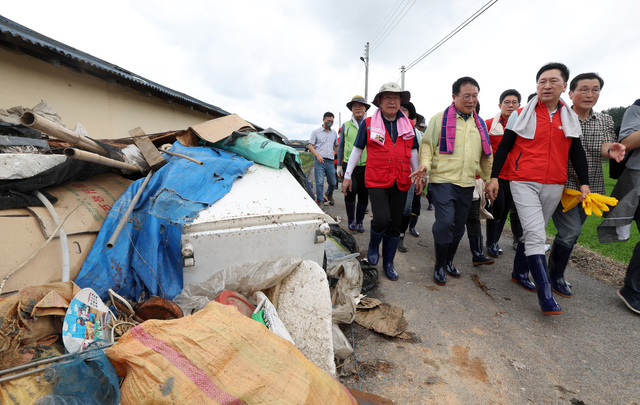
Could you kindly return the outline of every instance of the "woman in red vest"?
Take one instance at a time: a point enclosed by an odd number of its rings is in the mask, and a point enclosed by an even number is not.
[[[400,226],[407,194],[412,182],[411,173],[418,168],[418,145],[411,121],[400,110],[400,105],[410,102],[410,92],[402,90],[396,82],[389,82],[382,86],[372,102],[374,106],[379,107],[372,117],[367,118],[360,126],[344,177],[343,190],[345,194],[351,189],[351,176],[364,148],[367,148],[367,163],[365,171],[365,184],[368,189],[373,217],[371,224],[370,241],[368,251],[368,260],[373,265],[377,265],[379,258],[379,245],[382,240],[383,268],[388,279],[394,281],[399,278],[393,263],[400,233]]]

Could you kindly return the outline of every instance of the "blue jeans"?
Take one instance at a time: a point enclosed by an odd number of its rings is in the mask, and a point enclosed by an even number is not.
[[[576,206],[568,211],[563,213],[563,207],[560,202],[552,216],[554,224],[557,230],[557,234],[554,241],[571,248],[575,245],[580,235],[582,226],[585,221],[587,216],[580,203]]]
[[[316,192],[316,201],[320,202],[323,201],[324,195],[323,190],[325,174],[326,175],[328,184],[327,196],[331,196],[333,194],[336,184],[336,173],[333,159],[324,158],[324,163],[320,163],[314,156],[314,169]]]

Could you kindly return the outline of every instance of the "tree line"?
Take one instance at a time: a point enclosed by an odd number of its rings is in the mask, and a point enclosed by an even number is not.
[[[622,122],[623,116],[625,112],[628,107],[624,107],[620,106],[621,107],[615,107],[604,110],[601,112],[610,115],[613,119],[614,124],[614,128],[616,128],[620,126]]]

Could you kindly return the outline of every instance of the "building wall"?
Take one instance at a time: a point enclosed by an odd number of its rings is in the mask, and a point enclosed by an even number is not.
[[[127,137],[130,129],[140,126],[147,134],[184,129],[195,124],[210,120],[216,117],[173,103],[143,94],[120,84],[112,84],[91,75],[65,67],[53,65],[22,53],[0,48],[0,108],[7,109],[16,106],[32,108],[42,100],[47,101],[58,113],[66,127],[73,129],[79,121],[93,139],[110,139]]]

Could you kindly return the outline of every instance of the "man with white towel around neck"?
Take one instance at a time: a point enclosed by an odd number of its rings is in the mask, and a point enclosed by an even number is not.
[[[580,121],[574,111],[566,105],[561,96],[566,89],[570,71],[563,63],[549,63],[540,68],[536,75],[537,87],[536,95],[522,110],[511,114],[502,140],[495,155],[490,184],[486,187],[490,198],[496,199],[499,189],[498,176],[508,157],[512,165],[511,190],[523,229],[523,235],[516,251],[512,279],[529,291],[537,291],[539,304],[544,315],[562,314],[562,310],[554,299],[549,280],[545,252],[546,235],[545,230],[547,223],[561,199],[567,177],[567,165],[570,157],[580,182],[581,201],[590,191],[586,156],[580,139],[581,133]],[[534,286],[527,277],[530,270],[536,284]]]

